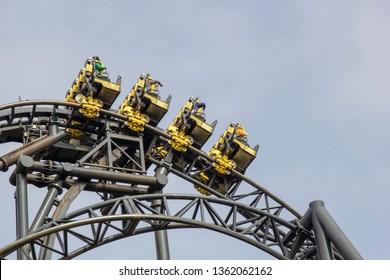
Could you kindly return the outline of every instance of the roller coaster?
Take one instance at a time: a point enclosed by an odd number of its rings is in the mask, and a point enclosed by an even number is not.
[[[168,111],[171,99],[170,94],[164,101],[159,93],[164,84],[147,73],[141,75],[118,109],[111,108],[121,93],[121,76],[112,82],[103,63],[96,56],[88,58],[65,96],[65,101],[41,100],[21,101],[0,106],[0,143],[19,142],[18,148],[0,157],[0,170],[6,172],[13,166],[8,182],[15,187],[16,211],[16,241],[11,241],[0,249],[1,259],[72,259],[95,248],[127,237],[150,232],[154,232],[157,259],[170,259],[167,230],[187,228],[201,228],[211,230],[237,239],[255,247],[278,259],[310,260],[323,259],[363,259],[325,208],[323,201],[313,201],[303,216],[277,196],[244,174],[258,154],[259,146],[249,146],[245,129],[240,123],[232,122],[221,135],[208,153],[201,149],[214,132],[218,121],[206,122],[206,105],[197,97],[190,97],[168,127],[162,130],[158,125]],[[167,193],[168,175],[180,177],[197,190],[192,193]],[[70,211],[76,197],[85,192],[98,193],[93,204]],[[40,206],[36,213],[31,213],[28,201],[28,193],[37,189],[46,190]],[[29,216],[36,217],[30,222]]]

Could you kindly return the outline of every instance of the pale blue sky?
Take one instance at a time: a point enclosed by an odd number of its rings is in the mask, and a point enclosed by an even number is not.
[[[99,55],[104,62],[111,76],[122,75],[121,102],[141,73],[150,73],[165,84],[161,94],[173,96],[170,110],[160,125],[165,129],[189,96],[198,96],[207,103],[207,119],[219,121],[215,134],[205,148],[206,152],[231,121],[241,122],[248,132],[250,144],[261,144],[258,156],[248,170],[247,175],[270,190],[303,214],[311,201],[319,199],[324,201],[328,210],[365,259],[390,259],[390,222],[388,218],[388,200],[390,196],[390,110],[389,78],[390,70],[390,1],[257,1],[253,0],[233,1],[38,1],[0,1],[0,51],[2,91],[0,104],[15,102],[20,94],[22,99],[48,99],[61,100],[88,56]],[[243,259],[263,258],[258,251],[234,240],[221,238],[214,233],[200,231],[170,232],[171,256],[176,259],[232,258]],[[153,236],[126,239],[117,247],[111,246],[92,253],[84,258],[155,258]],[[8,183],[9,172],[2,175],[0,220],[5,227],[0,231],[0,247],[14,240],[14,213],[13,188]],[[206,248],[184,245],[187,243],[206,244]],[[8,145],[1,144],[0,154],[7,153]],[[228,251],[223,244],[233,244],[234,250]],[[170,185],[181,183],[171,177]]]

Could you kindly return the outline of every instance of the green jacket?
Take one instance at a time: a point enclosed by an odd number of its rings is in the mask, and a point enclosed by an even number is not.
[[[99,61],[95,61],[95,68],[99,71],[105,70],[107,68]]]

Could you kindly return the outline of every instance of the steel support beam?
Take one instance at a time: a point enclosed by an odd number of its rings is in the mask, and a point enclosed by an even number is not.
[[[58,220],[63,218],[66,214],[71,204],[81,191],[82,192],[87,182],[75,182],[71,187],[66,193],[57,207],[54,212],[51,218],[54,220]],[[51,259],[52,251],[47,249],[54,247],[55,238],[54,234],[46,237],[43,241],[46,247],[42,247],[39,253],[39,259],[43,260],[46,259]]]
[[[321,225],[316,215],[312,215],[312,217],[313,229],[316,242],[318,259],[323,260],[331,260],[331,256],[330,251],[331,245],[325,234],[324,230]]]
[[[53,135],[45,136],[33,142],[31,142],[17,149],[16,149],[9,153],[0,157],[0,171],[7,171],[9,167],[17,162],[20,156],[25,155],[31,156],[46,149],[50,146],[60,141],[66,137],[66,133],[63,131],[61,131]]]
[[[28,233],[28,200],[27,183],[26,174],[18,173],[16,176],[16,191],[15,195],[16,205],[16,221],[17,219],[16,228],[16,239],[20,239],[26,237]],[[26,255],[23,251],[27,248],[24,246],[19,249],[18,248],[17,257],[19,260],[23,260],[28,259]]]
[[[296,255],[298,254],[300,249],[302,245],[309,236],[311,236],[312,224],[311,208],[309,208],[299,221],[298,219],[296,222],[298,226],[294,231],[290,231],[290,233],[286,235],[285,242],[287,243],[295,238],[295,242],[293,244],[289,253],[289,258],[291,259],[295,259]]]
[[[238,232],[233,231],[230,229],[192,219],[172,216],[141,214],[128,214],[124,215],[113,215],[96,217],[80,220],[70,221],[67,223],[58,225],[32,234],[20,240],[18,240],[1,248],[0,249],[0,256],[4,257],[16,250],[19,247],[27,244],[43,237],[51,235],[59,232],[86,225],[97,223],[106,223],[112,221],[134,220],[138,221],[143,220],[151,221],[172,222],[176,224],[182,224],[190,226],[192,228],[203,228],[221,233],[233,237],[268,253],[278,259],[286,260],[289,258],[286,257],[262,243],[255,240],[248,236]]]
[[[128,183],[136,185],[140,184],[141,185],[155,186],[159,187],[163,186],[167,183],[167,179],[166,175],[158,173],[154,176],[150,176],[126,173],[115,172],[92,168],[77,167],[69,163],[59,164],[47,164],[44,162],[33,161],[31,157],[23,155],[22,154],[20,164],[21,164],[20,168],[27,169],[30,171],[35,171],[45,173],[51,173],[56,174],[59,176],[72,176],[88,180],[93,179]],[[15,175],[18,171],[18,166],[10,179],[10,184],[15,185]]]
[[[158,260],[170,260],[169,244],[168,239],[167,230],[163,230],[159,230],[155,231],[155,235],[156,253]],[[155,177],[166,177],[166,182],[157,186],[152,187],[152,193],[161,193],[164,186],[168,183],[167,176],[169,172],[168,168],[164,166],[158,166],[155,171]],[[164,214],[165,210],[161,208],[162,203],[162,199],[153,199],[152,202],[152,207],[159,213]],[[169,162],[172,156],[172,155],[171,153],[166,157]]]
[[[155,232],[156,254],[158,260],[170,260],[170,256],[169,245],[168,239],[167,230],[159,230]]]
[[[35,231],[38,228],[44,224],[45,219],[48,215],[58,195],[62,193],[62,188],[57,184],[50,184],[48,187],[48,191],[34,220],[29,230],[30,233]]]
[[[286,235],[285,242],[288,242],[295,238],[294,242],[289,253],[289,258],[294,259],[298,256],[299,258],[300,249],[305,240],[311,235],[310,232],[314,231],[315,247],[313,247],[317,254],[317,258],[323,260],[329,260],[334,259],[337,257],[345,259],[354,259],[359,260],[363,259],[362,257],[350,241],[325,208],[323,201],[318,200],[310,203],[309,208],[301,219],[297,220],[298,228],[292,231]]]
[[[325,208],[323,201],[314,201],[310,203],[310,207],[312,210],[313,219],[318,220],[318,224],[313,224],[315,232],[319,228],[321,228],[325,234],[327,239],[334,244],[337,249],[344,258],[344,259],[355,260],[362,260],[363,258],[350,241]]]

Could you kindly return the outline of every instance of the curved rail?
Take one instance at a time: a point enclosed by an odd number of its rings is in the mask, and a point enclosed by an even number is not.
[[[17,249],[28,244],[37,251],[40,246],[45,246],[37,240],[54,233],[62,232],[61,244],[66,244],[67,235],[73,235],[85,241],[86,245],[71,252],[67,246],[62,248],[61,258],[72,258],[94,248],[125,237],[156,230],[169,229],[188,227],[199,227],[222,233],[245,242],[264,251],[278,259],[288,259],[282,252],[287,250],[288,245],[282,251],[275,250],[282,244],[277,244],[286,235],[286,231],[292,230],[297,226],[292,223],[286,221],[277,216],[243,204],[223,199],[195,195],[175,194],[156,194],[152,195],[141,195],[134,197],[123,197],[106,201],[80,209],[57,221],[53,221],[25,237],[0,249],[0,254],[3,258]],[[148,201],[161,200],[162,209],[158,212],[149,206]],[[96,224],[87,235],[83,230],[78,232],[77,228],[88,224]],[[170,205],[171,201],[180,202],[180,207],[175,213],[171,213]],[[272,222],[276,223],[279,230],[275,232],[272,227],[266,225]],[[101,215],[101,210],[109,208],[110,215]],[[115,221],[125,221],[130,220],[127,224],[114,224]],[[106,234],[108,229],[115,230],[116,234]],[[119,213],[119,209],[126,209],[127,214]],[[139,221],[148,222],[142,226]],[[272,243],[278,246],[271,246],[267,243]],[[244,217],[251,213],[251,218]]]
[[[168,229],[178,227],[178,224],[207,228],[221,232],[242,240],[253,245],[279,259],[289,258],[289,254],[294,240],[294,236],[298,234],[301,226],[295,222],[303,217],[284,201],[262,186],[237,171],[232,170],[231,175],[237,183],[234,192],[224,195],[203,184],[195,179],[191,171],[174,169],[168,167],[166,171],[176,175],[211,192],[215,197],[168,195],[135,195],[129,198],[113,200],[109,199],[96,206],[86,208],[84,214],[93,209],[106,209],[118,205],[138,205],[138,210],[151,211],[147,214],[109,215],[96,218],[96,211],[90,218],[76,222],[69,222],[74,217],[70,214],[46,225],[57,225],[51,228],[40,228],[38,232],[32,233],[5,247],[0,250],[2,256],[29,243],[31,247],[38,244],[36,239],[60,231],[65,231],[83,224],[96,223],[101,226],[109,221],[124,220],[135,221],[141,217],[147,221],[161,221],[164,225],[151,224],[148,229],[132,228],[130,233],[108,236],[104,239],[100,240],[101,244],[127,236],[161,228]],[[72,128],[72,120],[81,119],[77,114],[80,104],[60,101],[42,100],[16,102],[0,106],[0,130],[5,130],[11,127],[17,128],[22,125],[49,124],[54,124],[65,129]],[[204,219],[199,221],[184,218],[180,216],[170,215],[168,201],[175,200],[189,200],[200,209],[208,214],[213,219],[213,223],[206,223]],[[105,129],[107,122],[115,126],[121,127],[128,118],[113,111],[101,109],[99,118],[85,121],[84,128],[100,136],[108,133]],[[166,142],[172,137],[162,129],[145,124],[145,130],[160,141]],[[196,155],[197,160],[202,159],[211,163],[215,160],[203,151],[190,146],[187,152]],[[153,208],[139,201],[151,201],[156,200],[162,201],[162,211],[166,212],[153,213]],[[230,207],[228,211],[229,217],[222,218],[211,205],[213,203]],[[147,152],[145,156],[147,161],[159,167],[165,166],[163,162]],[[68,252],[63,257],[68,258],[95,247],[97,243],[93,245],[89,244],[84,248],[78,249],[72,254]],[[248,184],[253,190],[239,193],[241,182]],[[231,217],[238,218],[239,215],[241,219],[241,224],[237,224],[237,220],[228,224]],[[253,240],[242,234],[251,232],[255,228],[257,233],[251,233]],[[188,205],[181,209],[183,213],[189,210]],[[93,128],[98,126],[102,126],[99,133]],[[309,247],[313,245],[310,241],[303,247]],[[278,247],[280,251],[269,248],[273,246]],[[99,139],[94,145],[99,148]],[[247,224],[247,228],[241,228],[243,224]],[[12,140],[6,139],[2,142],[16,140],[12,138]],[[135,211],[130,206],[129,211]]]
[[[10,113],[3,113],[1,112],[7,109],[11,109],[11,112],[15,115],[14,120],[17,116],[20,118],[29,113],[30,111],[26,110],[22,111],[20,117],[15,111],[15,107],[34,106],[33,110],[31,110],[31,114],[39,114],[40,110],[35,107],[38,105],[46,105],[70,107],[74,109],[73,110],[65,109],[59,109],[55,108],[49,113],[56,112],[60,117],[65,118],[72,114],[71,112],[76,109],[80,108],[80,104],[61,101],[41,100],[36,100],[32,101],[24,101],[12,103],[0,106],[0,122],[6,116],[10,116]],[[284,201],[264,187],[240,173],[234,170],[231,171],[233,175],[246,182],[258,190],[267,195],[289,211],[298,218],[301,218],[301,214],[294,209]],[[119,121],[127,121],[126,117],[113,111],[101,109],[100,113],[108,119],[115,119]],[[171,136],[161,129],[145,124],[145,129],[156,135],[170,140]],[[192,152],[211,162],[216,160],[203,151],[190,146],[188,149]],[[69,121],[57,124],[65,126],[69,125]],[[45,113],[49,112],[46,108]]]

